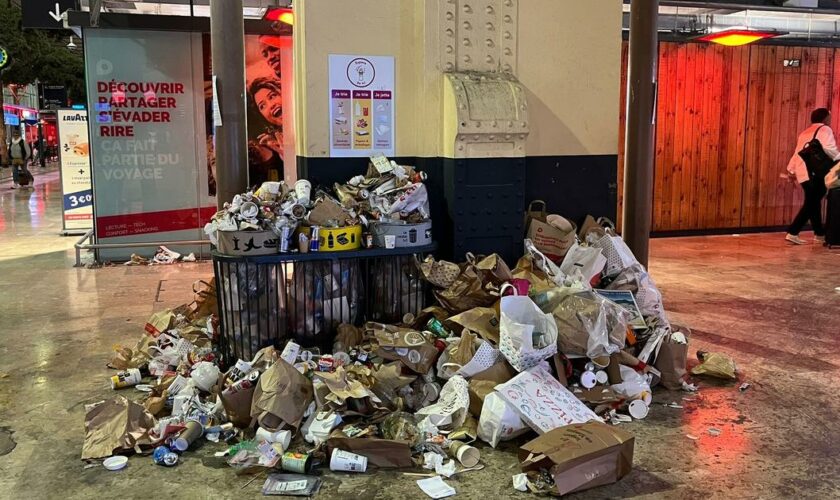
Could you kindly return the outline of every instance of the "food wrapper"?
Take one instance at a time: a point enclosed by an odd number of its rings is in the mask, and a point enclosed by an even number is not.
[[[722,379],[737,380],[736,372],[737,368],[733,359],[724,354],[698,351],[697,356],[701,363],[692,369],[692,374],[697,375],[705,375]]]
[[[155,418],[141,405],[131,401],[121,395],[94,407],[85,415],[85,424],[86,434],[81,459],[87,459],[100,458],[110,456],[117,452],[133,450],[137,447],[152,446],[153,442],[149,435],[150,431],[155,428],[156,424]]]

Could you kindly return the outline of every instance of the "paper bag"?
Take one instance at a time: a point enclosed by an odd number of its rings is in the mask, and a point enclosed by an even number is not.
[[[596,422],[590,422],[559,427],[523,445],[519,454],[522,470],[526,472],[547,469],[553,477],[557,494],[562,495],[616,482],[630,472],[633,462],[634,436],[617,427]]]
[[[538,367],[528,371],[521,373],[509,381],[495,388],[501,398],[508,402],[526,423],[539,434],[543,434],[555,428],[575,423],[583,423],[591,420],[602,421],[598,416],[548,373]]]
[[[506,382],[515,376],[517,372],[502,358],[489,368],[473,376],[470,380],[468,389],[470,401],[469,412],[476,417],[481,416],[483,402],[488,394],[494,391],[496,385]]]
[[[320,226],[334,224],[330,221],[336,221],[340,227],[345,226],[350,218],[349,214],[343,209],[341,205],[332,200],[324,198],[317,201],[309,214],[308,220],[310,224]]]
[[[550,289],[558,285],[542,268],[541,270],[534,260],[536,258],[528,253],[522,257],[518,261],[515,268],[512,272],[514,278],[529,280],[531,293],[539,293]]]
[[[475,265],[467,264],[450,287],[443,290],[437,290],[433,292],[439,303],[448,311],[454,315],[476,307],[490,307],[498,298],[498,287],[489,282],[485,282],[481,279],[485,274],[477,269]]]
[[[441,390],[439,398],[437,402],[429,406],[422,408],[415,413],[419,416],[428,416],[432,424],[442,429],[453,430],[463,425],[467,415],[469,403],[468,383],[463,377],[455,375],[445,384]]]
[[[546,214],[545,202],[541,200],[535,200],[530,203],[526,212],[525,231],[525,238],[532,240],[536,247],[554,261],[561,260],[576,239],[576,226],[572,223],[564,220],[568,225],[564,228],[549,222],[551,216]]]
[[[370,322],[365,325],[366,331],[372,331],[379,346],[376,351],[377,355],[388,361],[399,360],[408,368],[419,374],[426,374],[434,364],[439,353],[436,347],[421,333],[410,329]]]
[[[170,329],[174,324],[176,317],[175,312],[171,309],[165,309],[165,310],[154,313],[147,321],[145,325],[145,331],[153,337],[158,337],[161,333]]]
[[[152,446],[152,441],[148,433],[157,425],[154,417],[146,411],[142,405],[119,396],[111,400],[101,403],[89,411],[85,417],[85,427],[86,433],[81,458],[88,459],[107,457],[117,452],[133,450],[138,446]]]
[[[449,288],[461,272],[460,267],[454,263],[446,261],[435,261],[434,257],[430,255],[423,261],[415,260],[415,263],[425,280],[435,286],[442,289]]]
[[[557,352],[557,326],[551,315],[542,312],[530,298],[522,296],[505,296],[501,300],[500,339],[500,350],[511,365],[518,370],[522,371],[537,365],[541,361],[551,356]]]
[[[502,284],[509,282],[512,278],[511,272],[508,266],[498,254],[492,254],[488,256],[477,259],[469,252],[467,258],[469,263],[474,266],[480,277],[482,283],[489,283],[499,288]]]
[[[494,309],[489,307],[477,307],[448,318],[443,324],[448,328],[455,331],[466,328],[473,332],[477,333],[483,338],[491,342],[495,345],[499,345],[499,322],[498,317]]]
[[[196,281],[193,285],[194,298],[192,303],[189,304],[190,312],[189,318],[202,318],[214,314],[218,314],[218,306],[215,276],[210,281],[200,280]]]
[[[331,454],[334,448],[364,456],[368,459],[368,464],[383,469],[390,469],[414,467],[409,442],[404,441],[369,438],[356,438],[330,437],[327,441],[328,454]]]
[[[254,393],[251,408],[251,416],[256,418],[260,426],[270,431],[275,431],[285,427],[299,428],[301,421],[306,410],[313,399],[313,392],[312,382],[293,367],[281,359],[277,361],[261,375]]]
[[[666,335],[661,344],[654,365],[661,373],[660,382],[664,387],[670,390],[681,390],[684,382],[687,376],[687,370],[688,342],[690,335],[690,330],[684,327],[675,327],[676,332]]]
[[[522,420],[517,412],[495,392],[490,392],[484,399],[480,415],[478,430],[478,437],[495,448],[499,442],[513,439],[529,431],[528,425]]]

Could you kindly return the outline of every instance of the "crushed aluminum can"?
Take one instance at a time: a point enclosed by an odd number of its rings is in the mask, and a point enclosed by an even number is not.
[[[171,451],[168,447],[164,446],[159,446],[154,449],[153,456],[153,460],[155,464],[161,465],[169,467],[175,466],[178,462],[179,458],[177,454]]]

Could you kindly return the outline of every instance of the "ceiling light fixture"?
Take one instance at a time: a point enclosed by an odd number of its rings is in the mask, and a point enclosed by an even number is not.
[[[274,22],[278,21],[290,25],[294,25],[294,15],[292,9],[286,8],[270,8],[266,10],[266,11],[262,19]]]
[[[741,46],[756,42],[765,39],[777,37],[787,34],[786,32],[774,31],[768,31],[740,28],[734,28],[716,32],[712,32],[696,38],[694,40],[714,43],[726,46]]]

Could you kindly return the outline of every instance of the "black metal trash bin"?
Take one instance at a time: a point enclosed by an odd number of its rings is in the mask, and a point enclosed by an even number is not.
[[[361,324],[369,320],[388,323],[399,322],[406,313],[418,314],[428,303],[429,291],[414,264],[415,257],[421,259],[435,249],[435,244],[423,247],[287,254],[248,257],[230,256],[213,252],[212,256],[217,285],[220,319],[220,346],[224,364],[231,364],[237,359],[251,359],[260,348],[270,345],[280,346],[287,339],[292,339],[304,346],[330,350],[337,326],[341,323]]]

